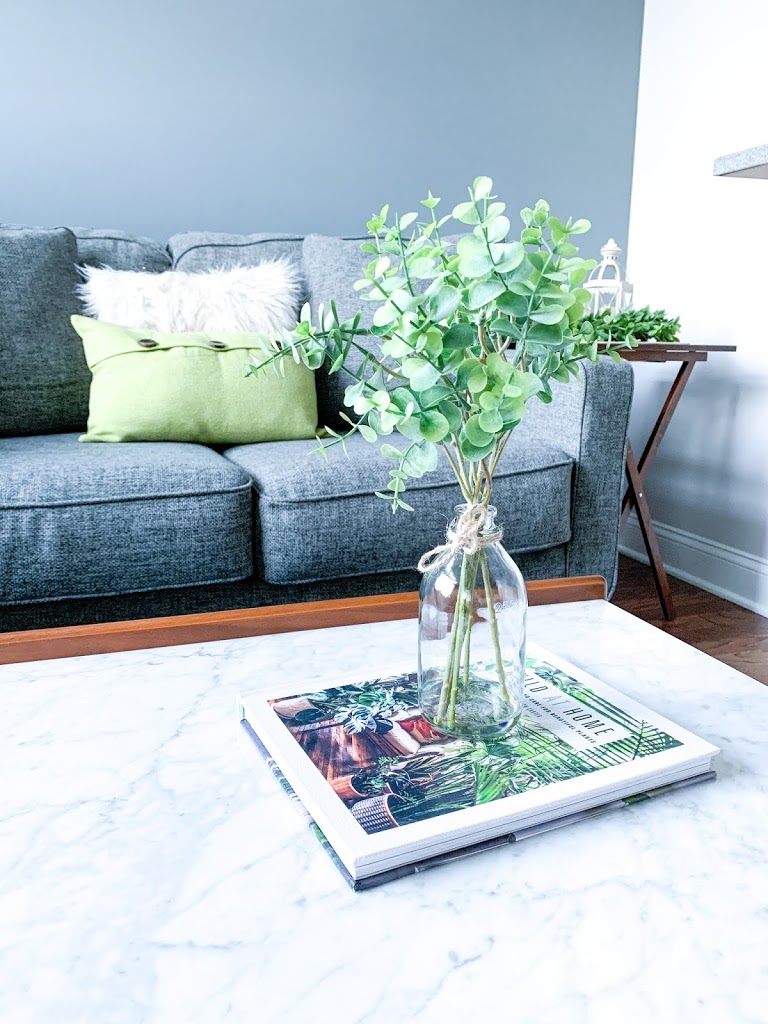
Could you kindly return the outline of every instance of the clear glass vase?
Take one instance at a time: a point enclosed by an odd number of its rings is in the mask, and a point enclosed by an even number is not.
[[[496,509],[489,505],[476,552],[463,549],[448,553],[422,578],[420,597],[418,663],[418,682],[421,711],[427,721],[442,733],[472,740],[484,740],[512,732],[522,713],[524,685],[527,596],[520,570],[501,544],[495,520]],[[449,529],[449,536],[468,506],[456,506],[457,517]]]

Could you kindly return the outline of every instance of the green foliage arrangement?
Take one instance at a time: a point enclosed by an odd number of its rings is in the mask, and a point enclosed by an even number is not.
[[[679,342],[680,322],[679,317],[669,318],[664,310],[651,311],[649,305],[637,310],[629,309],[617,313],[607,310],[584,319],[583,326],[591,324],[595,336],[602,342],[626,342],[635,343],[651,341],[670,343]]]
[[[362,298],[377,304],[371,329],[361,328],[361,313],[341,320],[334,300],[312,313],[306,305],[296,328],[263,342],[264,358],[254,362],[253,373],[291,358],[317,370],[328,359],[331,373],[344,367],[354,378],[344,397],[357,419],[342,414],[350,427],[345,434],[326,428],[331,440],[322,445],[322,452],[358,431],[371,444],[397,431],[406,441],[400,447],[385,441],[380,450],[393,463],[386,492],[376,492],[396,509],[412,509],[404,499],[407,482],[437,467],[439,448],[445,452],[468,505],[489,505],[494,472],[513,429],[522,420],[529,400],[552,401],[551,381],[565,382],[579,374],[580,360],[597,360],[602,351],[619,361],[618,348],[633,345],[632,340],[601,339],[592,322],[583,318],[590,294],[580,286],[595,263],[581,258],[572,239],[591,228],[588,220],[558,220],[544,199],[520,212],[522,228],[516,235],[488,176],[475,178],[467,200],[456,205],[450,214],[437,218],[438,199],[430,193],[421,204],[425,213],[410,212],[390,219],[387,205],[367,223],[371,238],[360,247],[371,258],[356,286]],[[443,230],[452,219],[465,233],[456,241],[445,239]]]
[[[353,377],[343,399],[357,418],[342,414],[349,428],[343,433],[326,426],[329,439],[319,450],[341,444],[356,431],[371,444],[397,431],[398,445],[385,440],[380,451],[392,463],[386,490],[376,493],[397,509],[413,510],[404,498],[407,482],[436,468],[441,448],[453,470],[467,506],[445,544],[424,555],[418,567],[429,575],[443,563],[443,555],[463,552],[435,725],[455,729],[457,707],[464,704],[477,719],[479,705],[490,709],[492,728],[506,728],[519,712],[507,686],[509,668],[519,686],[520,665],[504,662],[487,556],[479,540],[492,494],[494,473],[513,430],[520,423],[531,400],[552,401],[552,381],[565,383],[579,375],[581,360],[597,361],[602,352],[619,361],[619,348],[634,346],[634,336],[603,338],[586,314],[591,294],[581,286],[595,262],[580,258],[572,238],[590,230],[589,220],[558,219],[544,200],[520,211],[521,229],[515,232],[489,177],[479,176],[468,190],[468,198],[443,217],[436,215],[440,200],[430,192],[417,211],[391,217],[387,205],[367,223],[371,238],[360,246],[370,259],[355,287],[363,299],[376,304],[370,328],[361,327],[362,313],[342,318],[333,298],[314,312],[305,304],[297,327],[262,341],[263,358],[254,360],[253,373],[272,365],[278,372],[288,358],[316,370],[329,361],[331,374],[344,369]],[[489,682],[488,673],[473,674],[472,629],[477,579],[481,581],[495,655],[496,683]],[[348,728],[378,728],[380,717],[372,707],[357,713],[348,707],[340,711]],[[461,232],[458,240],[449,238],[444,230],[452,220]],[[497,687],[501,702],[488,699],[487,688]]]

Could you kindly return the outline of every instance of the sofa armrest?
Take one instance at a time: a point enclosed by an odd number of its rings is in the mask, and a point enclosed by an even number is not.
[[[565,384],[553,384],[553,402],[548,405],[533,400],[515,433],[544,439],[556,445],[575,460],[572,501],[572,537],[568,545],[566,567],[567,576],[600,574],[606,579],[609,597],[616,585],[621,501],[624,484],[624,465],[627,435],[634,380],[631,364],[625,361],[618,364],[603,356],[597,363],[583,362],[581,378]]]

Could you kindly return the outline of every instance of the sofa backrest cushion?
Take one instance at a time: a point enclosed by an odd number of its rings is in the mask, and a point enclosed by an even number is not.
[[[193,272],[220,268],[227,269],[237,266],[254,266],[264,261],[286,257],[299,264],[301,259],[302,236],[282,233],[264,233],[244,235],[210,232],[187,232],[174,235],[168,240],[168,249],[174,270]]]
[[[377,304],[367,301],[354,288],[354,282],[362,278],[362,270],[371,262],[371,257],[362,252],[360,247],[365,238],[341,238],[309,234],[303,241],[303,260],[309,301],[315,323],[320,303],[327,307],[331,298],[336,301],[339,316],[343,319],[353,316],[358,310],[362,312],[361,327],[370,327]],[[331,375],[325,369],[318,372],[318,392],[320,421],[322,425],[337,426],[339,409],[351,416],[351,410],[345,408],[343,400],[346,387],[355,382],[352,376],[343,369]],[[355,371],[363,363],[364,355],[352,350],[346,364]]]
[[[90,377],[81,342],[70,323],[70,315],[79,312],[79,301],[75,291],[79,278],[76,266],[78,255],[76,238],[68,228],[0,228],[0,436],[16,436],[53,433],[84,429],[87,420]]]
[[[119,229],[103,229],[80,227],[70,228],[77,239],[78,262],[94,266],[106,265],[117,270],[145,271],[155,273],[160,273],[171,268],[171,259],[167,248],[150,238],[132,235]]]

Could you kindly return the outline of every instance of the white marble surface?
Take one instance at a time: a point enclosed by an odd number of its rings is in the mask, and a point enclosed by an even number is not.
[[[367,673],[416,640],[414,623],[402,622],[0,668],[0,1021],[4,1024],[199,1024],[230,1022],[254,1024],[512,1021],[516,1024],[645,1024],[764,1024],[768,1019],[768,752],[768,689],[602,602],[532,609],[531,637],[722,747],[720,780],[360,894],[351,892],[239,732],[233,708],[237,692],[280,681],[322,678],[331,670]]]

